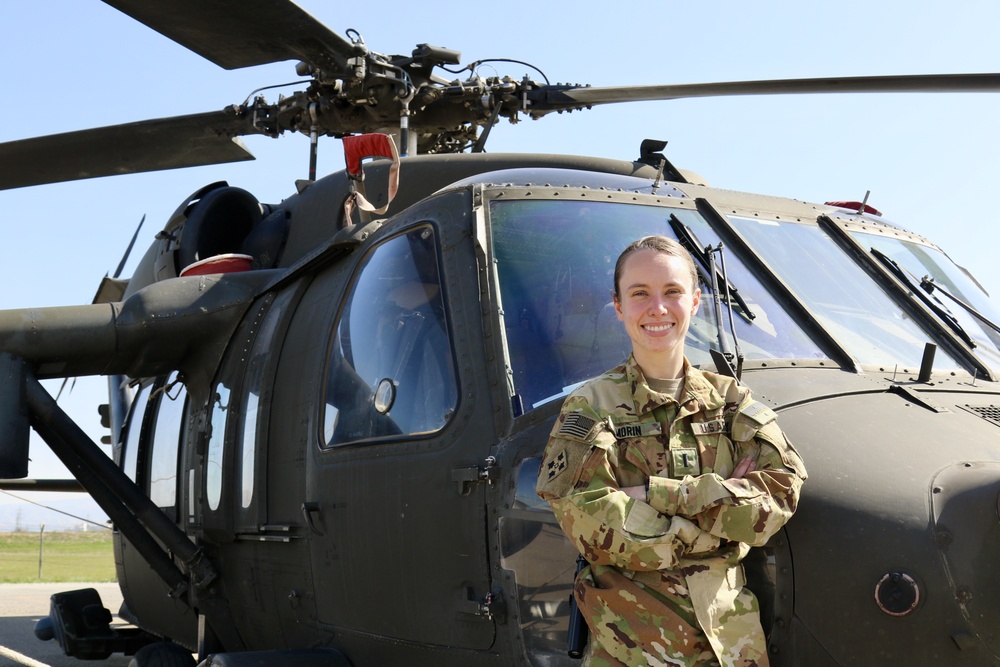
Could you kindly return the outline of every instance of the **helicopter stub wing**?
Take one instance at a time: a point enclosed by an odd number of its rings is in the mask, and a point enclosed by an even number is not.
[[[356,54],[355,46],[322,24],[300,7],[287,0],[175,0],[165,3],[152,3],[145,0],[103,0],[108,4],[212,62],[226,69],[235,69],[294,59],[302,60],[326,72],[342,72],[346,67],[346,60]]]
[[[920,93],[943,92],[1000,92],[1000,73],[973,73],[968,74],[912,75],[767,80],[665,85],[601,87],[573,87],[557,90],[544,86],[538,89],[542,99],[533,99],[529,112],[536,116],[555,111],[612,103],[667,100],[708,97],[841,93]]]
[[[81,179],[250,160],[255,159],[239,139],[238,135],[259,133],[233,110],[220,111],[139,122],[19,140],[0,144],[0,190]]]

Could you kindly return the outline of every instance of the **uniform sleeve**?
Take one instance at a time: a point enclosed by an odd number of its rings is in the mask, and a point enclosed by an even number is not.
[[[690,557],[718,550],[720,539],[701,529],[690,519],[680,516],[664,516],[646,503],[633,499],[621,490],[615,472],[617,468],[617,444],[613,435],[588,406],[569,399],[548,442],[541,467],[537,489],[539,496],[549,502],[563,531],[591,563],[610,565],[635,571],[651,571],[675,567],[682,556]]]
[[[741,479],[725,479],[713,472],[694,477],[687,476],[680,480],[657,477],[650,478],[648,502],[658,512],[685,517],[696,523],[700,528],[722,539],[747,543],[752,546],[761,546],[789,520],[795,511],[802,484],[807,475],[803,463],[778,426],[774,412],[748,398],[741,405],[732,425],[732,438],[735,448],[734,462],[749,456],[755,461],[756,469]]]

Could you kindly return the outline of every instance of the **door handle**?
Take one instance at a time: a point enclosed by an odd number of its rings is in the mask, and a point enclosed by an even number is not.
[[[301,508],[304,519],[310,530],[315,534],[319,536],[324,536],[325,532],[319,528],[314,520],[314,515],[321,521],[321,517],[320,504],[317,502],[303,502]]]

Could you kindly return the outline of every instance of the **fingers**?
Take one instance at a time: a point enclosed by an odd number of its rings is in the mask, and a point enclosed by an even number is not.
[[[739,479],[745,477],[745,475],[755,470],[755,463],[752,458],[746,457],[741,459],[730,476],[731,479]]]

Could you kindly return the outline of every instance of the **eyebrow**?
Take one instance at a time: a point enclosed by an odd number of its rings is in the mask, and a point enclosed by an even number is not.
[[[624,287],[624,291],[628,291],[639,288],[651,289],[650,285],[646,283],[634,283]],[[669,282],[664,285],[664,287],[684,287],[683,282]]]

